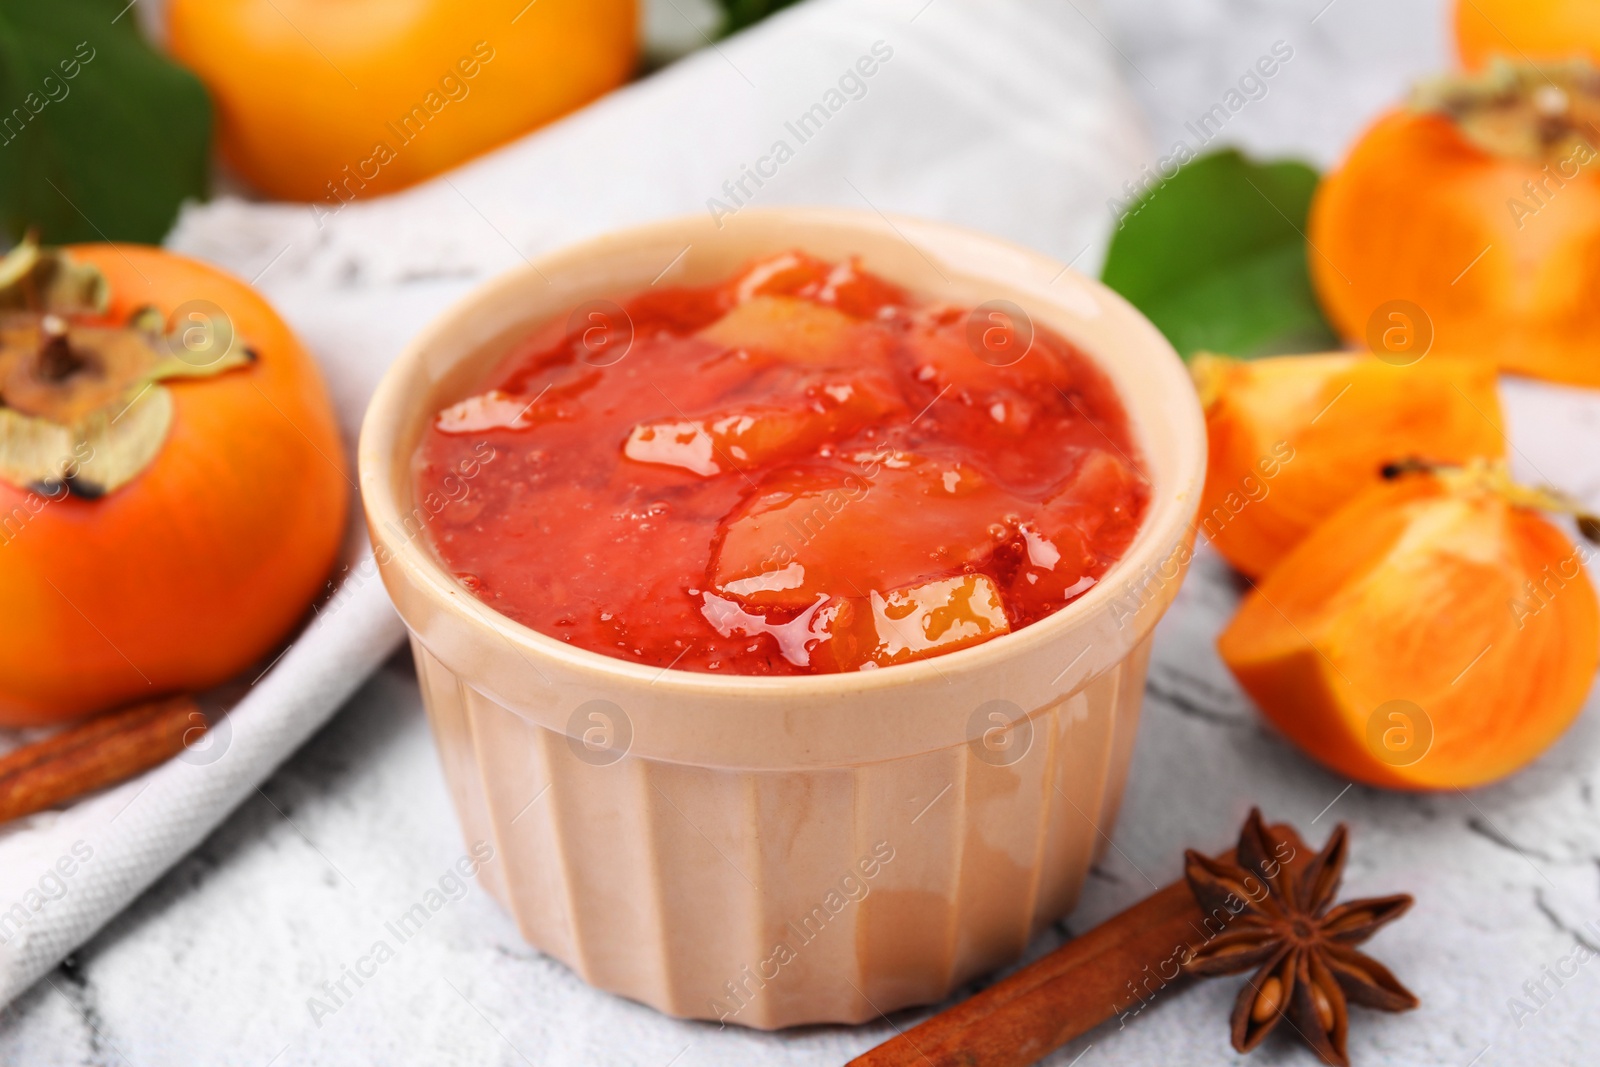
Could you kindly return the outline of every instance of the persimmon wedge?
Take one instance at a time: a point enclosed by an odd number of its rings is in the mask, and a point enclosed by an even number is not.
[[[1201,530],[1230,564],[1252,578],[1266,574],[1330,514],[1379,481],[1385,465],[1415,456],[1447,464],[1503,455],[1505,448],[1493,366],[1468,361],[1428,358],[1404,367],[1367,354],[1334,353],[1240,361],[1209,355],[1197,355],[1190,365],[1206,411],[1210,457],[1199,522]]]
[[[1409,475],[1369,490],[1321,525],[1250,593],[1217,644],[1223,660],[1269,720],[1309,755],[1343,775],[1374,785],[1411,789],[1467,788],[1500,779],[1535,758],[1558,738],[1580,710],[1600,662],[1600,608],[1582,562],[1593,553],[1575,545],[1537,510],[1537,495],[1512,486],[1500,466],[1479,464],[1455,471]]]

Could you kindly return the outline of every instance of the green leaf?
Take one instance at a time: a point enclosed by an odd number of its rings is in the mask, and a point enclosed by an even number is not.
[[[761,20],[779,9],[789,6],[797,0],[720,0],[726,12],[726,17],[722,30],[723,36],[736,32]]]
[[[198,78],[154,52],[139,34],[126,0],[0,0],[0,225],[13,241],[36,225],[45,244],[106,240],[158,243],[167,233],[183,200],[206,194],[212,108]]]
[[[1245,358],[1280,353],[1322,351],[1339,347],[1337,336],[1324,319],[1312,289],[1307,262],[1306,221],[1319,174],[1308,165],[1290,161],[1255,163],[1231,149],[1193,160],[1139,198],[1124,215],[1108,251],[1102,280],[1144,312],[1186,359],[1198,351],[1214,351]]]

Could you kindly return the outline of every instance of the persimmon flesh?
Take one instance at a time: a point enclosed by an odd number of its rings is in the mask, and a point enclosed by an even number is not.
[[[205,380],[167,380],[172,420],[151,461],[130,480],[96,499],[0,479],[0,702],[0,726],[43,724],[79,717],[133,700],[219,685],[263,659],[302,617],[329,574],[344,533],[349,484],[337,422],[318,371],[306,351],[265,301],[247,285],[200,263],[149,247],[92,245],[68,249],[78,261],[100,268],[111,290],[104,322],[122,324],[138,309],[152,307],[163,318],[191,301],[206,301],[227,316],[238,345],[249,349],[249,363]]]
[[[1503,455],[1504,442],[1494,368],[1477,362],[1432,358],[1405,367],[1360,352],[1237,361],[1203,354],[1190,363],[1206,410],[1210,456],[1199,521],[1201,531],[1231,564],[1252,578],[1266,574],[1323,520],[1353,498],[1380,481],[1383,468],[1394,461],[1420,457],[1442,463]]]
[[[1502,476],[1419,474],[1371,489],[1321,525],[1250,593],[1217,644],[1223,660],[1265,715],[1306,753],[1339,773],[1372,785],[1412,789],[1466,788],[1500,779],[1535,758],[1555,741],[1580,711],[1600,661],[1600,609],[1582,562],[1589,556],[1535,510],[1504,490]]]

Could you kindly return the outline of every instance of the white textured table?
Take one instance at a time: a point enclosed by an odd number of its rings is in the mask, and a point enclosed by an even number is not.
[[[634,1065],[837,1064],[893,1032],[885,1025],[769,1036],[674,1021],[587,988],[561,966],[526,948],[497,906],[475,887],[442,909],[333,1014],[314,1019],[307,1002],[356,958],[448,870],[463,850],[407,661],[398,658],[217,833],[67,964],[0,1014],[0,1064],[469,1064]],[[1356,832],[1348,893],[1414,892],[1415,913],[1373,945],[1425,1004],[1408,1018],[1357,1013],[1351,1051],[1360,1065],[1574,1064],[1591,1062],[1600,1033],[1600,963],[1590,962],[1559,985],[1545,976],[1583,940],[1600,950],[1600,816],[1594,796],[1600,756],[1600,711],[1595,705],[1545,759],[1501,787],[1414,798],[1355,787],[1313,765],[1262,725],[1216,659],[1211,640],[1237,600],[1234,579],[1205,552],[1157,638],[1144,721],[1114,849],[1091,877],[1070,928],[1083,929],[1178,875],[1184,845],[1225,843],[1252,802],[1320,837],[1338,819]],[[1370,114],[1445,56],[1439,5],[1361,0],[1107,0],[1097,29],[1115,40],[1163,152],[1228,89],[1277,40],[1296,51],[1266,92],[1231,120],[1223,139],[1266,151],[1302,153],[1327,164]],[[1160,999],[1120,1030],[1114,1022],[1051,1058],[1053,1064],[1232,1064],[1224,1023],[1235,984],[1222,981]],[[1600,503],[1600,405],[1581,395],[1517,385],[1505,390],[1520,461]],[[1308,1053],[1272,1042],[1252,1062],[1310,1064]],[[299,323],[314,346],[339,326]],[[1514,1021],[1511,997],[1538,1009]],[[1543,983],[1549,996],[1530,997],[1527,983]],[[417,324],[395,321],[399,337]]]

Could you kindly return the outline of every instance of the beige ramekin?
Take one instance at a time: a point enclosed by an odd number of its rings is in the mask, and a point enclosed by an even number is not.
[[[541,258],[481,287],[420,334],[383,378],[365,419],[359,450],[361,486],[384,581],[409,630],[426,703],[466,838],[495,846],[485,880],[534,946],[566,963],[590,983],[677,1016],[722,1019],[760,1028],[865,1020],[907,1005],[936,1001],[972,977],[1016,958],[1035,933],[1071,909],[1086,872],[1111,832],[1135,737],[1152,631],[1185,574],[1205,460],[1204,423],[1188,376],[1169,344],[1116,294],[1043,256],[944,224],[833,209],[780,209],[678,219],[616,233]],[[474,387],[528,328],[594,298],[617,297],[660,282],[701,283],[724,278],[749,258],[793,248],[836,261],[851,257],[922,296],[968,306],[1007,299],[1093,356],[1119,387],[1154,486],[1149,511],[1134,545],[1095,588],[1060,613],[1011,635],[939,658],[870,672],[797,678],[720,676],[639,666],[569,646],[502,617],[475,599],[434,558],[419,531],[428,514],[412,498],[410,458],[431,415]]]

